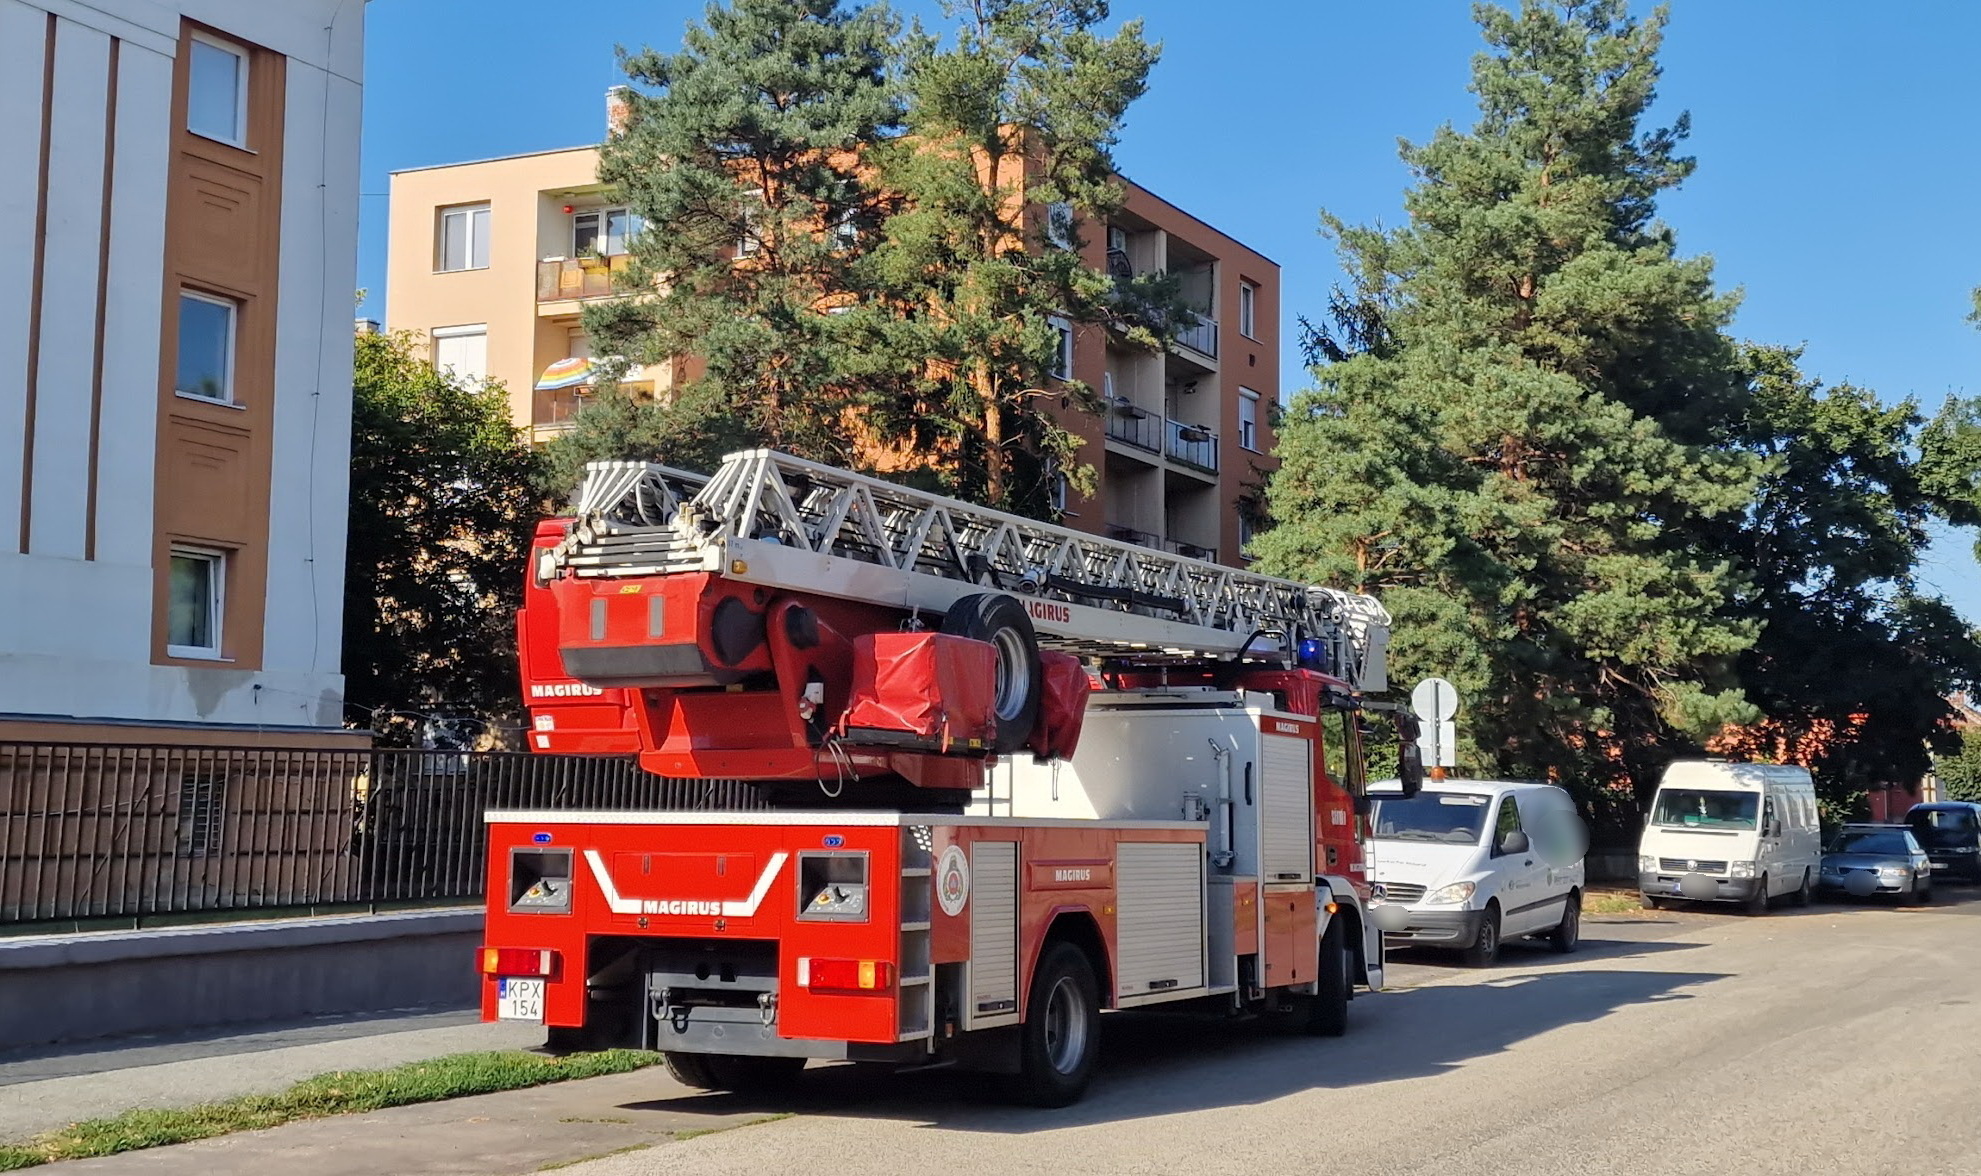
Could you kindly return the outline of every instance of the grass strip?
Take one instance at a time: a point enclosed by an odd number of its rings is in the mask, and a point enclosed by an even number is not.
[[[1639,893],[1634,890],[1591,889],[1584,894],[1583,913],[1605,915],[1635,914],[1643,912]]]
[[[632,1071],[658,1063],[659,1054],[642,1051],[614,1050],[555,1057],[521,1051],[491,1051],[460,1054],[378,1070],[333,1072],[299,1082],[279,1093],[244,1096],[177,1109],[139,1109],[104,1118],[87,1120],[14,1144],[0,1144],[0,1172],[16,1171],[56,1161],[104,1156],[277,1126],[296,1121],[511,1090]]]

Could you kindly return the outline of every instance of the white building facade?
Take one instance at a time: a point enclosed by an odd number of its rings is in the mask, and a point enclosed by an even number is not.
[[[344,743],[340,643],[348,485],[364,0],[0,0],[0,403],[0,740],[232,743]]]

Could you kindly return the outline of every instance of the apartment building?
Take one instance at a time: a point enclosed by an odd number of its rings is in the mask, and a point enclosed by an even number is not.
[[[0,308],[0,602],[0,740],[319,745],[347,743],[339,666],[351,407],[351,300],[355,279],[363,2],[354,0],[0,0]]]
[[[1115,332],[1097,326],[1067,329],[1060,371],[1102,393],[1107,411],[1067,422],[1085,439],[1080,459],[1100,473],[1097,494],[1062,503],[1067,526],[1202,558],[1237,563],[1247,538],[1241,500],[1258,493],[1273,462],[1270,408],[1279,397],[1278,265],[1136,184],[1125,182],[1125,207],[1106,224],[1077,226],[1089,264],[1122,277],[1157,271],[1177,273],[1198,313],[1163,354],[1131,346]],[[500,380],[508,390],[514,420],[539,444],[567,429],[588,396],[591,348],[578,321],[584,301],[611,296],[640,220],[597,180],[598,148],[586,147],[397,172],[391,180],[386,327],[426,339],[435,364],[461,374]],[[621,383],[657,395],[692,375],[691,357],[631,370]],[[1051,237],[1070,242],[1066,209],[1042,209]]]

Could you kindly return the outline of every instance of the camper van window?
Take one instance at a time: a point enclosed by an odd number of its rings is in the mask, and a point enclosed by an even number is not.
[[[1376,800],[1374,817],[1375,837],[1380,840],[1428,841],[1455,844],[1476,844],[1482,830],[1490,798],[1473,794],[1440,793],[1425,791],[1409,799],[1387,797]]]
[[[1654,825],[1709,828],[1731,830],[1752,830],[1756,828],[1760,797],[1757,793],[1718,790],[1660,789],[1653,815]]]

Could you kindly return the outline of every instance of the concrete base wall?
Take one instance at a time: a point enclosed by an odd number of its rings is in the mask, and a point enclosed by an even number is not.
[[[427,1006],[471,1007],[479,994],[474,952],[482,940],[482,915],[479,908],[367,916],[345,916],[239,924],[0,940],[0,1049],[81,1041],[107,1037]]]

